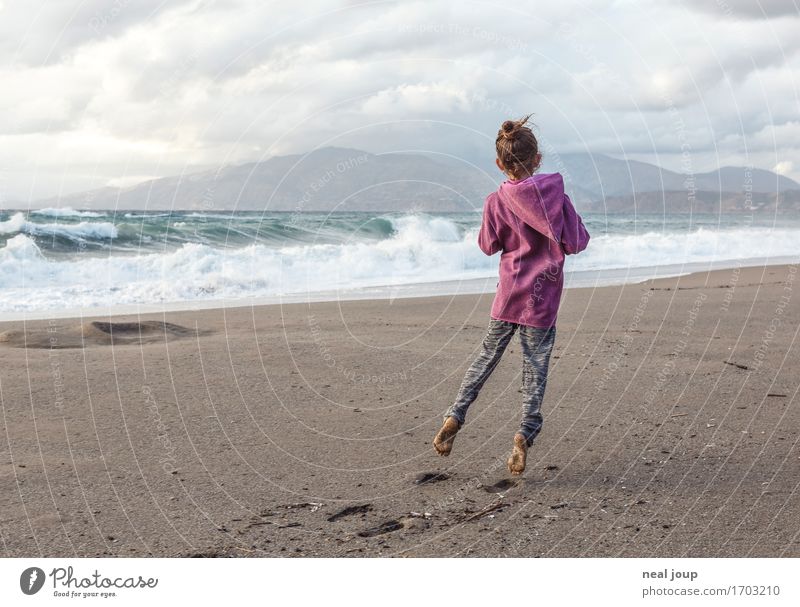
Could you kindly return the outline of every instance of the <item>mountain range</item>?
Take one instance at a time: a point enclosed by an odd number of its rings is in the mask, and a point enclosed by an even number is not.
[[[156,179],[125,188],[105,188],[32,202],[28,208],[66,206],[83,210],[100,209],[228,211],[233,210],[282,211],[417,211],[436,212],[469,211],[481,208],[485,195],[495,189],[504,176],[491,165],[488,169],[422,153],[395,153],[373,154],[355,149],[327,147],[304,154],[271,157],[261,162],[231,166],[174,177]],[[546,172],[560,171],[564,176],[567,189],[579,210],[615,212],[730,212],[761,211],[800,212],[800,183],[766,170],[726,166],[715,171],[690,175],[671,171],[649,163],[619,159],[601,154],[564,154],[546,158],[542,170]]]

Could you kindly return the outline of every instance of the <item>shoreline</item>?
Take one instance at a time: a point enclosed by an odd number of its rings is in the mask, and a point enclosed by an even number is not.
[[[120,316],[163,314],[215,309],[248,308],[272,305],[278,306],[307,303],[411,299],[430,297],[493,294],[497,276],[471,279],[342,289],[337,291],[324,291],[251,298],[231,299],[185,300],[160,304],[122,304],[111,307],[77,308],[23,312],[0,312],[0,324],[18,321],[77,319],[93,316],[113,317]],[[779,266],[789,264],[796,260],[790,257],[782,256],[773,258],[752,258],[631,268],[575,271],[565,271],[564,289],[591,288],[640,284],[649,280],[686,276],[697,273],[737,268],[741,269]]]

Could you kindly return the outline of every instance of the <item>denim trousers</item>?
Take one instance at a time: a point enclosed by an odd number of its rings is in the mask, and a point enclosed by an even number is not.
[[[549,362],[555,339],[556,328],[538,328],[501,320],[491,319],[478,356],[466,372],[455,401],[445,413],[445,418],[454,417],[460,425],[464,424],[469,407],[477,398],[481,389],[499,362],[514,333],[518,331],[522,348],[523,365],[522,370],[522,392],[523,396],[522,419],[518,433],[524,436],[529,447],[542,428],[543,419],[541,413],[541,406],[546,386]]]

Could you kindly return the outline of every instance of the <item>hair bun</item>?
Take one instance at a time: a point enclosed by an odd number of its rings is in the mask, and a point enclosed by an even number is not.
[[[531,174],[537,170],[541,160],[537,139],[528,124],[531,114],[517,120],[507,120],[503,121],[497,135],[496,142],[497,157],[501,170],[513,179],[522,178]]]
[[[502,123],[501,128],[504,137],[510,139],[515,134],[519,127],[519,123],[511,120],[507,120]]]

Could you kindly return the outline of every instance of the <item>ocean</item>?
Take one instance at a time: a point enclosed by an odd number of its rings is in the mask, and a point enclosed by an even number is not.
[[[476,245],[481,216],[479,212],[454,214],[195,212],[168,212],[80,211],[65,208],[34,211],[0,211],[0,317],[4,320],[56,316],[286,302],[489,292],[495,288],[499,255],[487,258]],[[566,287],[619,284],[710,268],[796,262],[800,248],[800,218],[779,218],[755,215],[612,215],[582,214],[592,238],[588,249],[580,255],[567,257]]]

